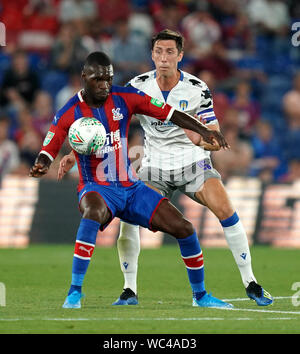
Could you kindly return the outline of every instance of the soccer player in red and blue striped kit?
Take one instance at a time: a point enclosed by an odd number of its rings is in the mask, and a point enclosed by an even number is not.
[[[158,230],[168,233],[177,239],[193,293],[193,306],[202,307],[216,307],[231,308],[232,305],[216,298],[206,292],[204,282],[204,269],[203,256],[197,235],[192,225],[167,199],[148,187],[136,177],[129,161],[127,147],[127,138],[131,115],[135,113],[142,113],[166,122],[170,121],[183,128],[192,130],[199,133],[199,138],[192,141],[198,145],[217,149],[229,147],[220,132],[210,130],[196,119],[161,102],[132,87],[125,88],[112,85],[113,69],[109,56],[101,52],[94,52],[87,57],[82,73],[82,77],[84,85],[83,89],[70,99],[67,103],[55,116],[43,144],[42,149],[30,171],[30,177],[40,177],[47,173],[51,163],[57,155],[68,133],[69,128],[74,121],[82,117],[96,117],[104,126],[107,133],[106,144],[99,153],[87,156],[75,153],[80,175],[78,187],[79,208],[82,214],[82,218],[78,229],[73,260],[71,285],[63,307],[68,308],[81,308],[82,286],[95,246],[98,230],[104,230],[114,217],[118,217],[125,221],[146,227],[154,231]]]

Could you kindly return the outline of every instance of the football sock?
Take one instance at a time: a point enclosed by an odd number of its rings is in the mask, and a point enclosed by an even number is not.
[[[177,239],[180,249],[182,258],[186,266],[188,276],[193,293],[196,298],[199,299],[205,294],[206,294],[204,282],[204,265],[202,252],[196,232],[195,232],[190,236],[183,239]]]
[[[75,290],[81,292],[81,289],[85,275],[87,271],[94,249],[97,235],[100,225],[98,222],[88,219],[82,218],[78,229],[75,246],[72,268],[72,277],[71,286],[68,294],[70,294]]]
[[[246,288],[252,280],[256,282],[252,269],[251,260],[251,256],[249,248],[247,236],[243,226],[236,212],[232,216],[224,220],[220,221],[224,231],[225,237],[230,248],[241,275],[242,281]]]
[[[121,269],[123,273],[124,279],[124,289],[129,288],[137,295],[137,277],[138,259],[140,251],[140,247],[139,226],[137,225],[129,224],[121,221],[120,226],[120,232],[117,244],[118,251]]]

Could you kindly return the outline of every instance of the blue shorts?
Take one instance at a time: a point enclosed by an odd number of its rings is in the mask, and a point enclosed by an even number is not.
[[[155,191],[148,187],[141,181],[137,181],[131,187],[106,186],[95,183],[88,183],[78,192],[79,204],[81,200],[87,193],[94,192],[98,193],[103,199],[112,216],[110,220],[105,224],[100,226],[100,230],[103,230],[107,227],[114,217],[118,217],[126,222],[133,224],[136,224],[154,231],[151,226],[152,219],[156,211],[162,200],[167,199]]]

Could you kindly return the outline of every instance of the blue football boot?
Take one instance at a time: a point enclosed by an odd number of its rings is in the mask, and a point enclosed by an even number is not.
[[[227,303],[219,299],[214,297],[210,294],[207,293],[204,295],[199,299],[198,300],[194,294],[193,297],[193,306],[196,307],[216,308],[231,309],[235,306],[231,305],[233,304]]]
[[[256,301],[257,305],[260,306],[267,306],[272,304],[273,302],[273,297],[265,290],[258,284],[256,282],[252,281],[252,283],[251,281],[246,289],[246,293],[249,298]]]
[[[112,305],[137,305],[138,303],[138,298],[136,294],[129,288],[127,288],[126,287],[120,296]]]
[[[64,303],[62,307],[65,308],[69,308],[76,309],[81,308],[81,298],[82,298],[85,296],[76,290],[71,293],[71,294],[67,296]]]

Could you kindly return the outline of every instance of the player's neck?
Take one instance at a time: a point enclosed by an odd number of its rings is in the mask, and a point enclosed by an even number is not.
[[[84,90],[82,92],[82,97],[85,102],[89,107],[98,108],[99,108],[104,105],[105,101],[106,100],[95,100],[90,96],[86,94]]]
[[[159,88],[163,91],[169,91],[174,87],[176,86],[180,78],[180,71],[178,70],[177,69],[175,73],[170,75],[165,75],[158,72],[157,73],[156,81],[157,81]]]

